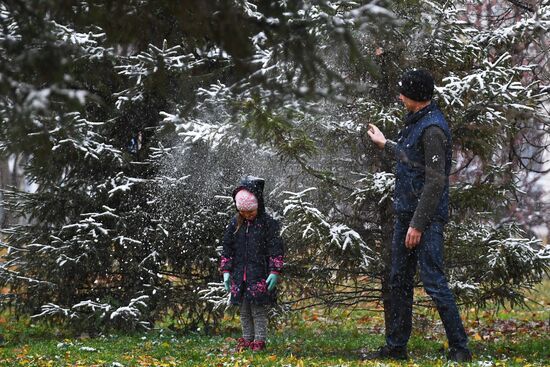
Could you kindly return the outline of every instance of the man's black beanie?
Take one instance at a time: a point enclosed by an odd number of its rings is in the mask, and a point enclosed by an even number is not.
[[[424,69],[416,69],[416,68],[407,71],[403,74],[398,84],[400,93],[409,98],[416,101],[427,101],[432,99],[434,88],[434,80],[430,72]]]

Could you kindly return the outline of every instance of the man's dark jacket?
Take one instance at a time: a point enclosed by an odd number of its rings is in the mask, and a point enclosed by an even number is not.
[[[422,136],[427,127],[436,126],[443,131],[447,139],[445,151],[445,186],[432,219],[444,222],[448,222],[449,196],[449,177],[451,166],[452,150],[450,129],[442,113],[434,102],[418,112],[409,114],[406,119],[406,125],[399,135],[396,148],[397,161],[396,184],[394,196],[394,209],[399,218],[411,219],[413,216],[424,188],[424,183],[426,172],[425,156],[422,147]],[[435,155],[432,159],[439,159]]]

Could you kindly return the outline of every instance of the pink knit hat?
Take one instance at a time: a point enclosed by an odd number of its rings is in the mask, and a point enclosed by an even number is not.
[[[254,210],[258,208],[258,203],[257,199],[253,193],[247,190],[243,189],[236,194],[235,199],[236,206],[238,210],[249,211]]]

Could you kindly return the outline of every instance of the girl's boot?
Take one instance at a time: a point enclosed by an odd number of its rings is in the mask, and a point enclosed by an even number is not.
[[[255,352],[261,351],[265,349],[266,345],[265,341],[257,340],[259,341],[254,341],[250,343],[250,348]]]
[[[245,350],[251,347],[254,342],[253,341],[249,341],[241,337],[237,339],[237,345],[236,349],[240,352]]]

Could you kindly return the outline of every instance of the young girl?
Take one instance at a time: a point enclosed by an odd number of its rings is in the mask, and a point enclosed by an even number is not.
[[[227,228],[223,240],[223,249],[221,261],[225,289],[231,292],[231,304],[240,306],[240,315],[243,336],[238,339],[238,350],[249,348],[256,352],[265,349],[268,318],[267,314],[268,306],[276,302],[276,289],[278,278],[283,266],[283,242],[280,236],[280,228],[278,222],[265,212],[263,196],[264,180],[256,177],[246,176],[232,194],[237,212]]]

